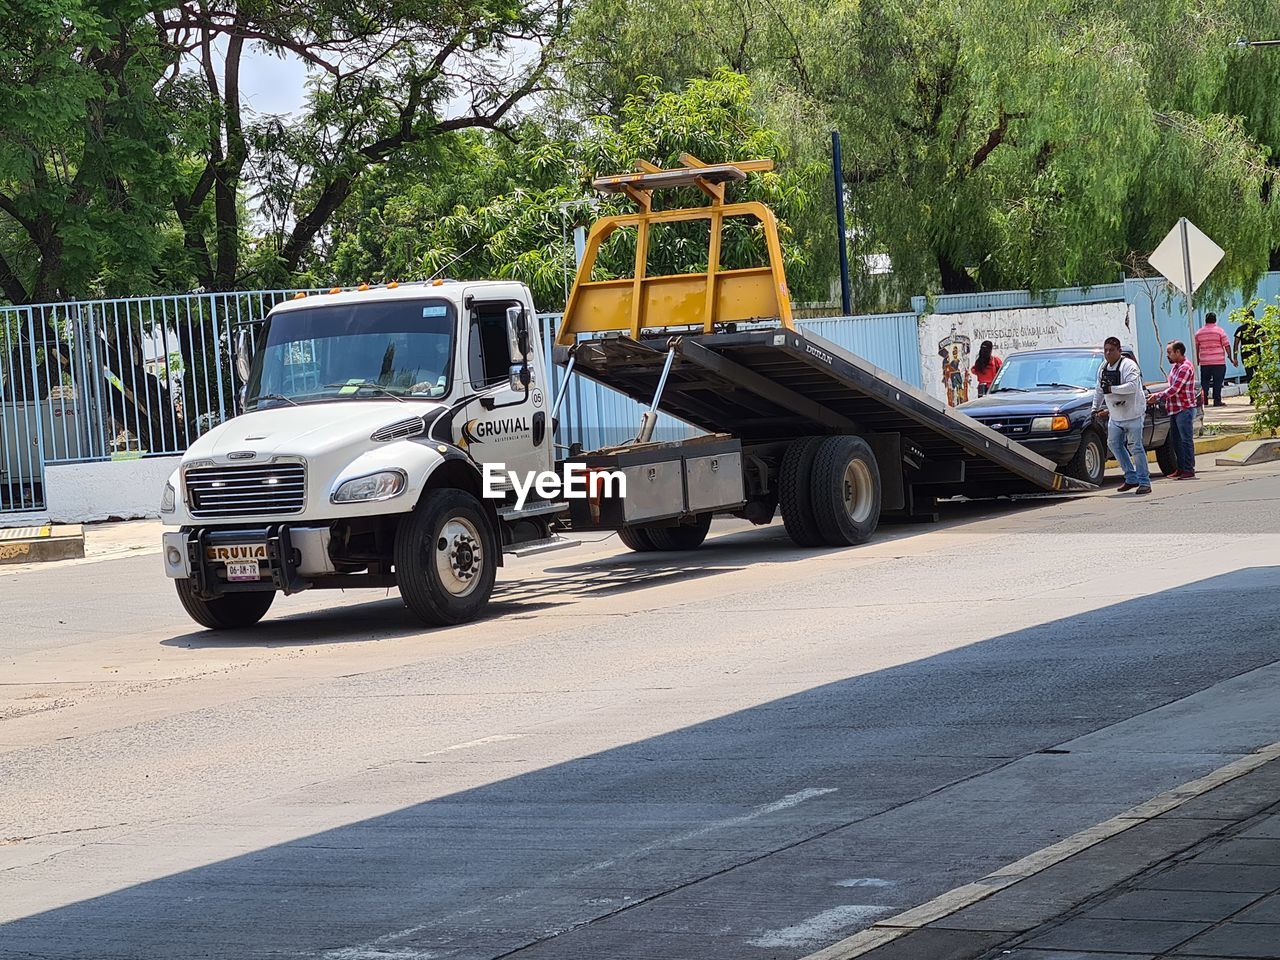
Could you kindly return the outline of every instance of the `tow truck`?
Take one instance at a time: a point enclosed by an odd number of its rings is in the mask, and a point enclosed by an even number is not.
[[[766,525],[778,515],[799,547],[849,547],[870,539],[883,519],[936,520],[938,498],[1091,490],[1091,485],[1058,473],[1054,463],[794,323],[776,218],[762,202],[728,202],[726,190],[773,166],[768,159],[710,165],[685,155],[676,169],[651,166],[594,180],[595,189],[627,198],[635,211],[602,217],[593,224],[550,358],[530,330],[538,314],[526,285],[503,281],[397,283],[298,297],[274,307],[253,340],[237,350],[245,412],[196,439],[163,489],[163,565],[190,617],[211,629],[243,629],[262,619],[277,595],[325,588],[396,587],[410,611],[428,625],[458,624],[482,616],[504,558],[573,545],[562,532],[614,531],[636,552],[693,550],[703,543],[714,515],[730,515]],[[572,376],[585,376],[641,402],[646,408],[629,442],[591,451],[556,445],[559,411]],[[707,269],[693,273],[649,275],[650,243],[656,227],[708,222]],[[585,498],[519,497],[511,484],[486,494],[486,463],[518,473],[578,469],[589,478]],[[763,237],[766,263],[722,269],[722,236],[735,220]],[[602,249],[618,231],[634,231],[635,253],[632,275],[605,280],[595,276]],[[687,441],[652,440],[659,412],[671,414],[702,432]],[[655,193],[683,189],[704,199],[699,205],[656,209]],[[625,496],[592,479],[607,475],[625,478]],[[564,367],[556,398],[552,399],[549,361]]]

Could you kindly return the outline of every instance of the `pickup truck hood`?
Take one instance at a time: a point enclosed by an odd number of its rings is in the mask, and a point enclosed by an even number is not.
[[[990,394],[958,405],[959,410],[977,419],[986,420],[999,416],[1042,416],[1063,413],[1092,404],[1092,393],[1085,391],[1061,390],[1046,390],[1026,393],[1012,391]]]
[[[291,455],[308,457],[366,440],[378,428],[416,416],[433,417],[444,405],[423,400],[400,403],[394,401],[342,400],[295,406],[283,405],[238,416],[214,428],[199,438],[188,448],[187,459],[222,458],[235,451],[254,451],[258,456]]]

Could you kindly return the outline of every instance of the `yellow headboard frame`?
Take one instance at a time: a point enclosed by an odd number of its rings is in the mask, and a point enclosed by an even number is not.
[[[592,184],[598,191],[625,194],[638,208],[636,213],[601,218],[593,224],[557,336],[557,345],[572,345],[578,334],[624,331],[637,340],[643,330],[696,327],[709,334],[718,324],[759,319],[775,319],[787,329],[794,326],[776,219],[769,208],[761,202],[725,203],[726,184],[745,180],[748,173],[773,169],[772,160],[757,160],[726,164],[706,164],[687,154],[680,155],[682,167],[664,170],[642,161],[638,172],[597,178]],[[646,274],[651,224],[710,220],[708,265],[706,273],[651,276]],[[727,270],[720,269],[721,235],[726,218],[753,217],[763,225],[769,262],[767,266]],[[634,277],[615,280],[590,281],[602,243],[621,227],[637,227]],[[652,191],[697,185],[709,199],[709,206],[652,211]]]

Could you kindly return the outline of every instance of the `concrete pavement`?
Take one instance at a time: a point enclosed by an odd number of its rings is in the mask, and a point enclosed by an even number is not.
[[[1115,493],[1005,505],[948,505],[941,527],[897,527],[855,551],[795,551],[779,529],[726,524],[696,556],[621,555],[612,541],[512,564],[503,575],[494,619],[451,630],[424,633],[384,594],[309,594],[281,601],[264,624],[243,638],[217,638],[186,623],[153,555],[0,573],[0,691],[0,956],[95,957],[561,958],[654,957],[799,958],[1279,739],[1280,475],[1272,466],[1207,472],[1195,483],[1160,482],[1145,500]]]

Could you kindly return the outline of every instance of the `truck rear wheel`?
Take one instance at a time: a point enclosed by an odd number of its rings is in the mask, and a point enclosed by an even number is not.
[[[819,444],[812,468],[811,500],[818,527],[828,545],[845,546],[863,543],[871,537],[878,526],[881,510],[881,489],[879,469],[873,451],[863,438],[849,436],[834,436],[823,439]]]
[[[636,526],[624,526],[618,530],[618,536],[620,541],[631,550],[637,552],[654,552],[657,548],[648,536],[649,531],[642,527]]]
[[[645,530],[645,534],[656,550],[663,551],[683,551],[695,549],[703,543],[708,533],[712,518],[711,512],[697,515],[693,523],[664,527],[651,527]]]
[[[195,622],[209,629],[218,630],[247,628],[259,622],[269,609],[276,596],[275,591],[258,591],[227,594],[210,600],[203,599],[196,594],[192,581],[188,579],[176,579],[175,584],[178,596],[185,610]]]
[[[779,504],[786,531],[796,545],[807,547],[820,546],[825,544],[812,504],[811,483],[812,468],[817,451],[824,438],[820,437],[803,437],[794,441],[787,447],[780,466],[778,482]]]
[[[404,603],[422,621],[432,626],[452,625],[475,619],[488,603],[495,581],[497,556],[493,533],[480,503],[466,491],[450,488],[426,490],[414,512],[403,519],[397,532],[394,548],[395,574]]]

